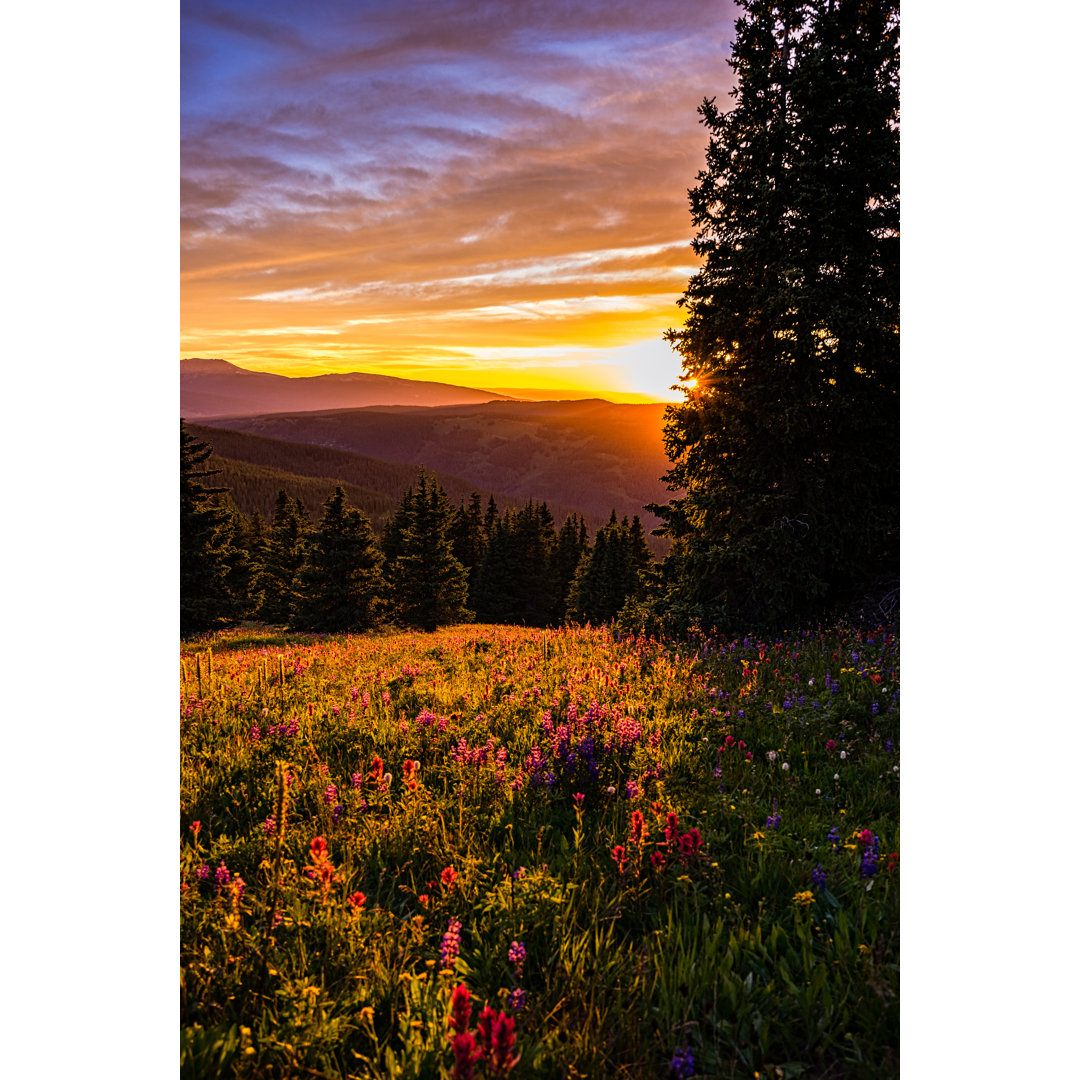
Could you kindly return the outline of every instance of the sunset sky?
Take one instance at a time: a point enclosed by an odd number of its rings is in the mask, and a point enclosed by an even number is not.
[[[252,369],[295,375],[360,370],[488,388],[534,387],[621,391],[667,398],[681,366],[661,334],[681,320],[675,302],[695,268],[686,193],[703,164],[706,135],[695,112],[703,96],[725,98],[733,82],[726,58],[734,32],[731,0],[604,2],[330,0],[303,5],[275,0],[183,0],[181,7],[182,259],[181,356],[219,357]]]

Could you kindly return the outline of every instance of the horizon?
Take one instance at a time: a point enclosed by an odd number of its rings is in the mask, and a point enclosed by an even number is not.
[[[556,386],[547,387],[542,386],[502,387],[485,385],[481,386],[449,383],[442,379],[424,378],[409,379],[404,376],[389,373],[351,369],[332,372],[321,371],[315,372],[308,371],[295,375],[287,375],[237,361],[229,361],[219,357],[203,357],[190,356],[181,358],[181,364],[197,362],[220,361],[242,370],[254,373],[273,374],[292,379],[314,378],[330,374],[344,375],[353,374],[382,376],[435,385],[445,385],[508,397],[535,401],[582,400],[593,398],[605,399],[613,403],[634,404],[669,404],[669,400],[641,393],[598,389],[583,390]],[[563,397],[546,397],[547,393]]]
[[[626,2],[613,13],[501,1],[479,9],[446,0],[426,6],[422,17],[370,3],[329,2],[316,13],[250,0],[185,0],[181,13],[182,252],[181,355],[219,357],[246,369],[297,377],[360,371],[475,388],[677,400],[681,363],[662,335],[683,322],[676,303],[697,268],[686,192],[704,161],[707,138],[695,112],[703,97],[724,97],[733,83],[725,61],[733,32],[733,4]]]

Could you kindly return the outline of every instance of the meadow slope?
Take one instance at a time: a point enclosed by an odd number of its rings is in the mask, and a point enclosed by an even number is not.
[[[884,1078],[899,1075],[899,642],[893,627],[808,633],[778,639],[671,641],[618,636],[608,629],[537,630],[461,625],[434,633],[325,637],[233,631],[181,645],[181,958],[182,1076],[260,1077],[581,1077]]]

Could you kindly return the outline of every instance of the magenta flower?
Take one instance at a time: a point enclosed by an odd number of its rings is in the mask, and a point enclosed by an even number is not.
[[[525,946],[517,941],[513,941],[508,953],[508,960],[514,966],[517,978],[520,979],[522,975],[523,964],[526,958],[526,951]]]
[[[459,954],[461,941],[460,934],[461,924],[458,919],[451,917],[448,923],[448,929],[442,938],[441,953],[442,964],[444,968],[452,967]]]

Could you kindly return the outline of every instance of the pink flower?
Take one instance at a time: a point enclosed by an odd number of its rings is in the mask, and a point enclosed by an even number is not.
[[[451,1043],[455,1058],[455,1063],[452,1075],[453,1080],[474,1080],[475,1074],[475,1063],[481,1057],[483,1052],[471,1032],[466,1031],[452,1036]]]
[[[470,993],[465,984],[460,984],[452,991],[449,1025],[452,1032],[459,1035],[467,1031],[471,1020],[472,1007]]]

